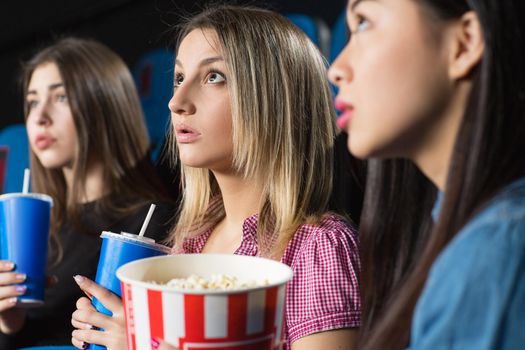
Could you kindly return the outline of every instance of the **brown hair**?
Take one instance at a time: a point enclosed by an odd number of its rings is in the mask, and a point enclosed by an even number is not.
[[[153,174],[154,170],[148,158],[149,141],[137,92],[131,75],[127,67],[120,57],[103,44],[90,39],[64,38],[40,51],[24,65],[22,75],[22,85],[24,97],[27,93],[28,85],[35,69],[43,64],[52,63],[56,64],[64,84],[75,126],[78,140],[78,149],[74,166],[74,180],[71,191],[68,192],[62,169],[48,169],[44,168],[34,153],[30,151],[33,191],[51,195],[54,200],[51,223],[51,242],[58,250],[57,261],[61,260],[62,253],[58,232],[67,219],[78,225],[78,217],[79,204],[85,192],[85,184],[89,163],[94,159],[104,164],[103,178],[106,195],[97,204],[97,210],[119,216],[129,214],[148,201],[155,199],[168,200],[161,184]],[[140,199],[132,205],[123,204],[125,198]],[[29,111],[26,103],[24,109],[26,117]]]

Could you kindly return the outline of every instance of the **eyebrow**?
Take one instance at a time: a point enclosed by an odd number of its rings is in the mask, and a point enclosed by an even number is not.
[[[49,91],[55,90],[61,87],[64,87],[64,84],[62,83],[54,83],[49,85],[48,88]],[[36,90],[29,90],[27,93],[27,95],[31,95],[36,94]]]
[[[364,1],[373,1],[371,0],[355,0],[350,6],[350,10],[353,11],[354,11],[356,6],[360,3]]]
[[[199,66],[200,67],[212,64],[213,63],[219,61],[223,61],[223,59],[221,56],[218,56],[214,57],[206,58],[200,61]],[[181,61],[177,59],[175,60],[175,64],[181,66],[179,67],[183,67],[183,65]]]

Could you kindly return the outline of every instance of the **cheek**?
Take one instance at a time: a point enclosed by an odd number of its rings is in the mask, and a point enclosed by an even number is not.
[[[77,132],[76,129],[73,118],[74,117],[70,116],[63,121],[63,126],[60,131],[61,136],[72,149],[73,150],[75,150],[77,146],[78,142]]]
[[[25,126],[26,128],[26,130],[30,143],[32,139],[34,139],[36,131],[36,126],[33,124],[29,122],[26,122]]]
[[[408,147],[409,140],[402,139],[418,127],[424,119],[432,117],[432,107],[442,94],[443,82],[443,74],[441,62],[430,55],[418,55],[418,49],[404,47],[393,42],[390,47],[383,47],[383,50],[369,51],[366,57],[361,57],[362,69],[355,72],[355,81],[360,83],[355,85],[356,103],[355,117],[352,121],[349,142],[349,148],[357,157],[380,156],[401,156],[395,152],[402,152],[401,148]]]

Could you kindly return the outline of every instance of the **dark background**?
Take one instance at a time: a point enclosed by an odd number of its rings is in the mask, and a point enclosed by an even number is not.
[[[25,1],[5,0],[0,2],[0,129],[10,124],[23,122],[22,109],[22,98],[19,87],[18,78],[21,63],[56,37],[71,35],[94,38],[103,42],[120,54],[131,68],[143,52],[156,48],[172,47],[172,26],[176,24],[180,15],[190,14],[203,6],[207,1],[171,0],[34,0]],[[345,6],[345,0],[263,0],[259,1],[222,1],[222,3],[247,3],[272,9],[283,14],[292,13],[301,13],[322,19],[330,28]]]

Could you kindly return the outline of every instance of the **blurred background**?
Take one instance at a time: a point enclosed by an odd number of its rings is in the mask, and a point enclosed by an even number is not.
[[[40,49],[51,43],[54,39],[69,35],[92,38],[101,41],[119,54],[128,65],[135,78],[152,143],[152,160],[156,160],[163,144],[166,124],[169,119],[167,104],[171,96],[172,78],[174,26],[182,16],[194,13],[211,1],[175,0],[30,0],[23,1],[7,0],[0,3],[0,192],[10,192],[19,188],[20,176],[9,176],[9,173],[19,174],[28,164],[28,151],[23,120],[23,102],[19,80],[21,63],[27,60]],[[234,1],[222,0],[221,3],[250,4],[274,10],[288,17],[302,29],[316,43],[329,63],[344,46],[348,34],[344,20],[344,10],[347,0],[240,0]],[[2,176],[6,180],[2,187]]]
[[[22,113],[22,99],[19,92],[18,75],[21,62],[29,58],[33,53],[56,37],[66,35],[88,36],[103,42],[120,54],[132,69],[143,54],[155,48],[171,48],[173,33],[170,29],[177,21],[181,14],[196,11],[206,1],[180,0],[67,0],[24,1],[8,0],[0,2],[0,94],[1,98],[0,109],[0,129],[12,123],[23,122]],[[303,14],[322,21],[329,27],[334,24],[345,5],[345,0],[267,0],[265,1],[252,1],[248,3],[266,7],[284,14]],[[229,1],[233,3],[247,3],[247,1]]]

